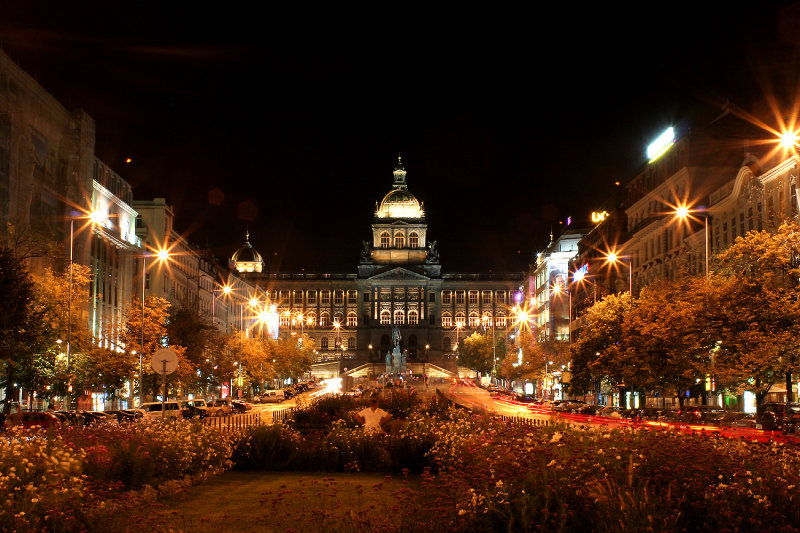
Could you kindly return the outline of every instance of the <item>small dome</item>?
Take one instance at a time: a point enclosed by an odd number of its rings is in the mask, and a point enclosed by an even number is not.
[[[422,218],[424,214],[420,204],[416,198],[407,189],[396,189],[389,192],[382,200],[376,214],[380,218]]]

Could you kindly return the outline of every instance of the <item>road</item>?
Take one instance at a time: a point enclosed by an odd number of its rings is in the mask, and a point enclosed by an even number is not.
[[[778,431],[767,431],[756,429],[709,426],[694,424],[645,420],[636,421],[595,416],[553,412],[550,408],[528,403],[522,403],[502,395],[491,397],[487,391],[466,380],[451,384],[438,386],[440,390],[463,406],[483,409],[502,415],[541,420],[551,420],[580,425],[600,425],[612,428],[621,427],[634,427],[653,430],[676,430],[686,434],[698,434],[717,435],[728,438],[741,438],[749,441],[766,442],[770,441],[800,443],[800,438],[794,435],[786,435]]]

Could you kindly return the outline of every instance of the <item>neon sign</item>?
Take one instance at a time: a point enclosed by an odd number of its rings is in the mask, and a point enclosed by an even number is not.
[[[648,145],[646,153],[650,163],[652,163],[666,152],[676,141],[673,127],[669,127],[661,134],[649,145]]]
[[[606,219],[608,217],[609,213],[606,211],[601,211],[597,212],[592,212],[591,215],[591,219],[593,223],[599,223]]]

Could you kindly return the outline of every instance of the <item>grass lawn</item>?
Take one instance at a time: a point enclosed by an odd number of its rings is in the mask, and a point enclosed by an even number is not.
[[[190,492],[173,495],[163,501],[164,507],[146,519],[148,529],[167,531],[213,532],[228,531],[246,532],[329,531],[334,532],[400,528],[407,508],[402,505],[418,497],[419,478],[412,476],[407,480],[400,474],[390,477],[378,474],[361,474],[228,472],[192,488]]]

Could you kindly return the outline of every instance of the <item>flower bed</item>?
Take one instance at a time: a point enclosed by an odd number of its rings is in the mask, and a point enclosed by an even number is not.
[[[403,493],[400,522],[414,530],[427,531],[443,525],[454,531],[680,531],[800,531],[800,516],[795,477],[800,470],[800,447],[775,443],[761,444],[706,435],[686,435],[675,432],[620,428],[559,426],[539,427],[512,425],[492,418],[418,401],[392,435],[366,435],[349,417],[350,410],[342,409],[338,418],[318,432],[304,434],[288,424],[258,426],[234,435],[187,422],[67,429],[54,433],[9,432],[0,437],[0,488],[5,503],[0,508],[0,530],[114,530],[115,519],[153,495],[151,487],[186,484],[234,465],[239,469],[341,472],[397,472],[421,474],[420,482]],[[426,511],[436,508],[435,520]],[[339,408],[329,401],[330,413]]]
[[[180,482],[186,477],[201,477],[229,468],[233,436],[194,424],[180,421],[169,423],[106,425],[84,428],[65,428],[51,432],[26,430],[6,431],[0,437],[0,492],[4,501],[0,508],[0,531],[64,531],[102,529],[100,525],[112,520],[119,505],[135,505],[154,487]],[[136,495],[126,491],[145,488],[150,490]]]

